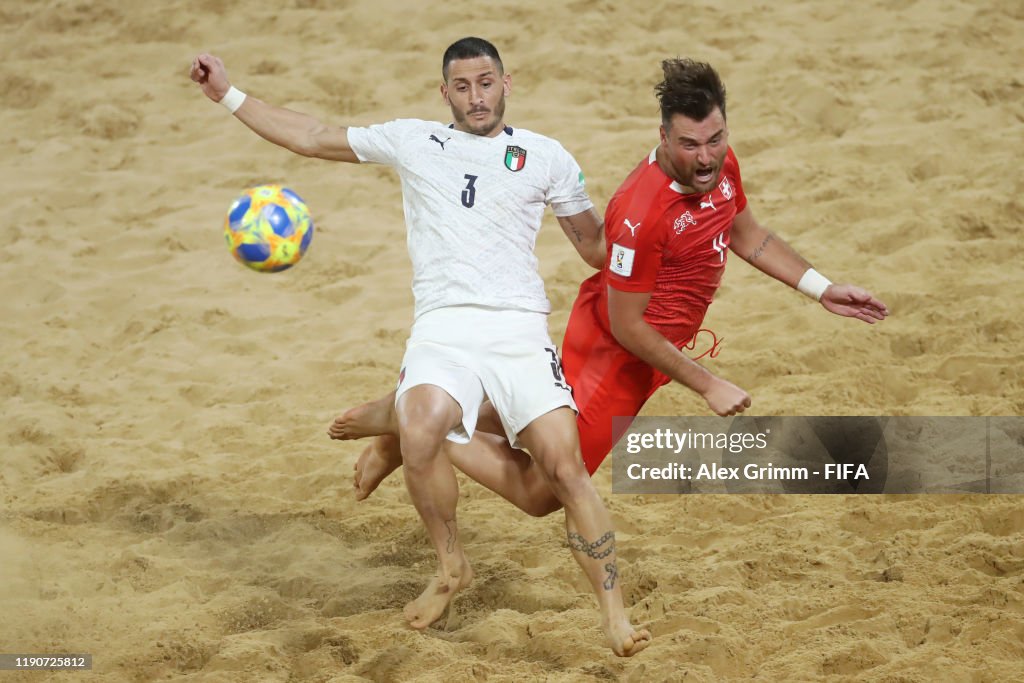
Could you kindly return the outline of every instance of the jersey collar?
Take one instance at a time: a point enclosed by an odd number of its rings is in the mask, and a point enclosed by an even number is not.
[[[507,136],[512,136],[514,132],[513,128],[511,126],[505,125],[503,131]],[[447,127],[454,130],[454,123],[450,123]]]

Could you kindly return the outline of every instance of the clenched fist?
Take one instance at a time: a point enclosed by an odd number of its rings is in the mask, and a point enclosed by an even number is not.
[[[221,59],[213,55],[202,53],[195,57],[190,67],[190,79],[199,84],[205,96],[218,103],[227,93],[230,87],[225,68]]]

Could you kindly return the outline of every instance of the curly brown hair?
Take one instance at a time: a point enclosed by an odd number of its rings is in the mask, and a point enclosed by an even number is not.
[[[664,80],[655,87],[660,104],[662,119],[665,126],[669,128],[673,114],[681,114],[695,121],[702,121],[718,106],[724,119],[726,115],[726,90],[717,72],[709,64],[688,59],[676,58],[662,61]]]

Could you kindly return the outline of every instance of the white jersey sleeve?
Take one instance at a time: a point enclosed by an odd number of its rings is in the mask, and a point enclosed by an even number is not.
[[[550,169],[551,175],[547,194],[545,198],[546,203],[550,205],[555,215],[561,217],[575,215],[594,207],[584,188],[584,176],[579,166],[573,157],[561,145],[557,145],[557,151],[553,156]]]
[[[368,127],[351,127],[347,128],[348,144],[361,162],[378,163],[393,166],[397,165],[403,140],[417,128],[418,121],[406,119],[398,119],[386,123],[372,125]]]

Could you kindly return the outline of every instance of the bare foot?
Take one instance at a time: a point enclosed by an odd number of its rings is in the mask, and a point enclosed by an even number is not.
[[[424,629],[442,616],[458,592],[468,586],[474,576],[468,562],[463,561],[462,565],[455,571],[450,572],[446,578],[439,576],[434,577],[420,596],[406,605],[404,609],[404,615],[411,627],[419,630]]]
[[[397,434],[393,407],[394,395],[390,394],[384,398],[369,402],[348,410],[334,420],[327,431],[330,438],[337,440],[352,440],[372,436],[391,434]]]
[[[381,436],[374,439],[372,443],[362,452],[354,466],[355,473],[353,486],[356,499],[360,501],[368,497],[379,485],[383,480],[402,464],[399,441],[397,437],[387,436]]]
[[[638,653],[650,645],[652,638],[650,632],[645,629],[637,631],[625,617],[610,623],[603,623],[602,625],[611,648],[618,657],[630,657]]]

